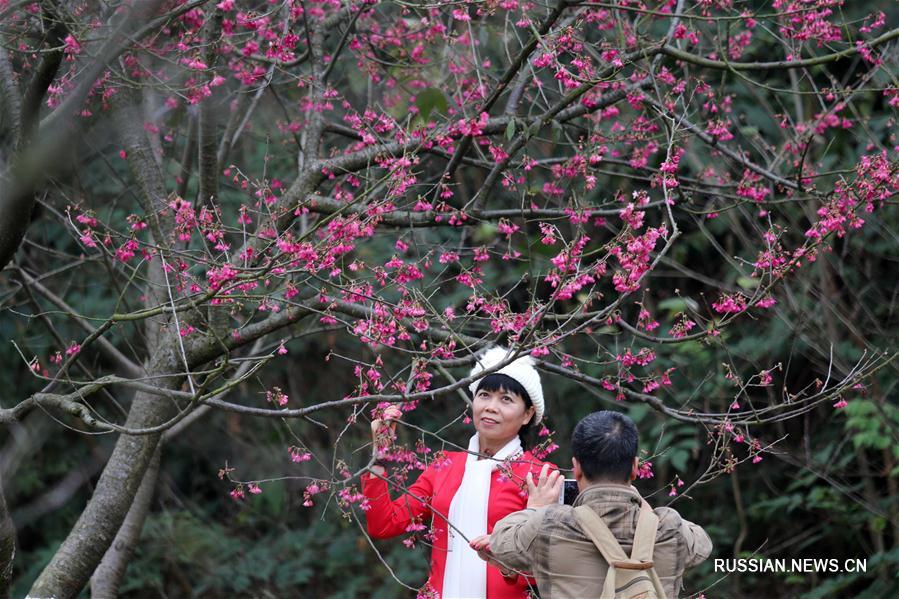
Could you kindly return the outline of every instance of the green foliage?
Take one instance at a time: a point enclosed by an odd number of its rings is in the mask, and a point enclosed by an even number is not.
[[[867,560],[867,571],[844,574],[835,578],[824,581],[814,589],[798,595],[797,599],[822,599],[841,596],[852,596],[861,599],[880,599],[886,597],[894,596],[899,586],[899,547],[886,552],[875,554]],[[860,591],[850,591],[853,585],[866,580],[872,571],[886,572],[891,574],[879,577],[869,586]]]
[[[899,460],[899,445],[896,441],[895,431],[899,423],[899,408],[888,403],[881,404],[865,399],[859,399],[848,402],[844,410],[847,416],[845,426],[856,448],[862,448],[882,450],[890,448],[894,456]],[[897,474],[895,468],[891,474]]]
[[[374,554],[356,523],[340,517],[334,512],[325,512],[324,517],[290,518],[294,523],[272,527],[259,514],[251,515],[236,531],[226,523],[216,522],[213,514],[199,515],[181,510],[171,510],[149,516],[142,534],[142,541],[130,566],[122,589],[122,597],[149,597],[163,594],[193,597],[325,596],[348,599],[362,595],[386,599],[405,596],[400,585],[383,583],[390,575]],[[398,543],[389,543],[384,557],[400,579],[416,587],[424,582],[427,561],[420,551],[407,550]]]
[[[24,554],[18,552],[13,566],[20,570],[17,577],[14,580],[12,591],[12,596],[17,597],[25,597],[32,583],[38,576],[43,569],[50,561],[58,548],[58,542],[41,548],[35,551]],[[23,563],[23,559],[28,561]]]

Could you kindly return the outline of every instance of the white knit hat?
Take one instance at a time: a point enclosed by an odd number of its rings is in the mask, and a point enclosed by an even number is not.
[[[535,409],[535,424],[540,422],[544,414],[545,406],[541,383],[539,374],[535,367],[535,361],[530,355],[520,357],[490,374],[503,374],[515,380],[525,389]],[[492,368],[512,355],[511,351],[503,347],[491,347],[479,357],[469,376],[475,376],[482,371]],[[476,393],[481,377],[480,377],[468,385],[472,395]]]

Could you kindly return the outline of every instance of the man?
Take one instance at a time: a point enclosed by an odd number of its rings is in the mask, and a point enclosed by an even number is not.
[[[536,484],[528,474],[529,499],[526,509],[510,514],[497,523],[491,535],[472,540],[472,546],[485,557],[497,561],[504,569],[531,572],[536,579],[542,599],[556,599],[572,597],[600,597],[609,566],[575,517],[574,507],[584,505],[594,511],[609,528],[625,553],[630,554],[640,511],[651,509],[631,483],[636,477],[638,468],[636,427],[628,417],[617,412],[599,411],[591,414],[578,423],[572,437],[573,469],[580,493],[573,506],[559,505],[558,500],[564,481],[558,472],[548,473],[544,467]],[[710,538],[700,526],[685,520],[674,509],[662,507],[653,510],[659,519],[652,562],[666,595],[675,599],[681,589],[684,570],[700,563],[709,556],[712,546]]]

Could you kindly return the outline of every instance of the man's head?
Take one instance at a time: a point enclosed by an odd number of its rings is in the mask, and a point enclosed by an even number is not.
[[[572,435],[572,446],[574,473],[579,485],[582,489],[589,484],[601,482],[627,484],[635,478],[638,464],[637,453],[638,436],[636,428],[632,420],[623,414],[611,411],[598,411],[588,415],[577,424]]]

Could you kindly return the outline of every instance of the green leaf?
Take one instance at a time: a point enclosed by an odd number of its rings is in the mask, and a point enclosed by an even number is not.
[[[514,118],[510,120],[505,131],[505,136],[507,140],[511,140],[514,136],[516,131],[516,121]]]
[[[738,277],[736,281],[738,285],[739,285],[745,289],[750,290],[757,288],[759,284],[759,280],[754,278],[746,277]]]
[[[682,472],[686,470],[689,456],[688,452],[680,449],[676,449],[671,451],[668,455],[671,464],[677,471]]]
[[[558,143],[561,137],[563,131],[562,126],[558,121],[551,121],[552,131],[552,139],[553,143]]]
[[[693,310],[698,309],[698,304],[692,298],[686,297],[672,297],[660,301],[658,305],[659,309],[668,311],[672,313],[682,312],[688,309]]]
[[[642,404],[634,404],[629,407],[629,415],[635,423],[639,423],[646,417],[650,410],[649,406],[641,403]]]
[[[489,222],[482,222],[473,233],[473,239],[481,244],[491,240],[495,237],[498,230],[497,226]]]
[[[448,106],[446,97],[441,90],[434,88],[427,88],[419,93],[416,97],[415,104],[419,111],[419,115],[423,121],[427,121],[432,111],[436,110],[439,113],[446,114]]]

